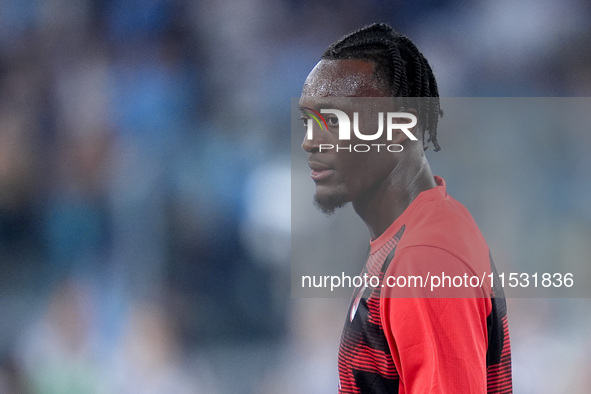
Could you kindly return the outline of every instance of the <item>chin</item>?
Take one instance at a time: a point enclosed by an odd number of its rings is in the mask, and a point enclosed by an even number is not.
[[[314,203],[316,207],[326,214],[329,215],[333,214],[335,210],[344,206],[350,201],[347,195],[343,193],[321,193],[317,192],[314,197]]]

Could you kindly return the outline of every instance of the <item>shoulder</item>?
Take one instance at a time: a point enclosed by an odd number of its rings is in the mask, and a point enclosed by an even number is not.
[[[423,203],[409,215],[406,221],[407,234],[405,234],[405,240],[407,244],[423,244],[428,241],[438,247],[438,240],[449,240],[451,237],[456,238],[459,236],[484,239],[475,221],[469,211],[459,202],[447,194],[439,198],[430,200]]]
[[[443,259],[451,256],[463,263],[479,271],[486,268],[490,265],[489,256],[489,249],[485,239],[472,216],[466,208],[451,196],[446,194],[440,198],[426,201],[418,207],[407,218],[405,224],[405,232],[399,243],[398,248],[401,255],[405,254],[410,258],[418,258],[422,255],[437,255]]]
[[[477,261],[470,261],[463,256],[459,256],[445,249],[433,246],[421,245],[419,246],[408,246],[396,251],[394,258],[385,271],[384,280],[385,285],[382,292],[382,297],[394,297],[444,298],[448,297],[455,298],[489,298],[490,292],[490,267],[487,260]]]

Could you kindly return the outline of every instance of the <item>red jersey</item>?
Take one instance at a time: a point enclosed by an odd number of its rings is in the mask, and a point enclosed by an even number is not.
[[[431,275],[461,277],[465,275],[486,279],[497,274],[487,244],[470,214],[461,204],[447,194],[444,179],[435,176],[437,187],[421,193],[380,237],[372,241],[370,254],[362,274],[380,277],[377,287],[363,287],[354,294],[342,334],[338,360],[340,393],[398,393],[403,394],[450,393],[512,393],[511,356],[506,305],[502,288],[487,286],[488,280],[482,280],[484,285],[471,289],[471,296],[451,297],[428,296]],[[416,280],[427,280],[427,287],[421,287],[417,282],[405,288],[406,293],[386,282],[387,277],[408,279],[412,275]]]

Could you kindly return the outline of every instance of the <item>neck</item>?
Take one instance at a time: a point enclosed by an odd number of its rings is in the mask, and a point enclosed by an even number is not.
[[[433,188],[436,184],[426,158],[422,155],[422,158],[414,163],[409,170],[402,171],[401,168],[408,167],[409,162],[401,162],[391,171],[389,175],[353,202],[354,209],[367,226],[372,239],[378,238],[404,211],[421,192]]]

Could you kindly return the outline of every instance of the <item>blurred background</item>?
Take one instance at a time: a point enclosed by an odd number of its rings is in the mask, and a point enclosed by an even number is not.
[[[348,299],[290,299],[290,98],[299,96],[304,79],[326,47],[341,36],[373,21],[386,21],[413,39],[432,64],[443,96],[587,96],[591,87],[591,6],[575,0],[382,1],[351,2],[271,0],[0,0],[0,393],[328,393],[337,391],[336,354]],[[583,329],[591,322],[589,299],[509,299],[516,393],[588,393],[591,342]],[[584,124],[571,144],[557,157],[536,146],[536,136],[515,134],[504,143],[527,148],[522,164],[544,177],[530,180],[544,196],[546,184],[577,195],[562,205],[562,193],[547,194],[546,215],[563,218],[564,237],[553,237],[548,220],[528,223],[529,215],[515,216],[511,236],[527,235],[526,248],[557,239],[562,251],[583,250],[590,237],[588,154],[591,137]],[[470,190],[458,176],[454,196],[469,206],[485,234],[509,261],[515,249],[502,252],[506,223],[496,220],[488,202],[470,201]],[[480,157],[446,155],[444,138],[436,163],[453,174],[458,167],[469,180],[477,179],[482,166],[467,164]],[[581,159],[564,167],[559,163],[566,154]],[[475,136],[477,145],[491,143],[492,137]]]

